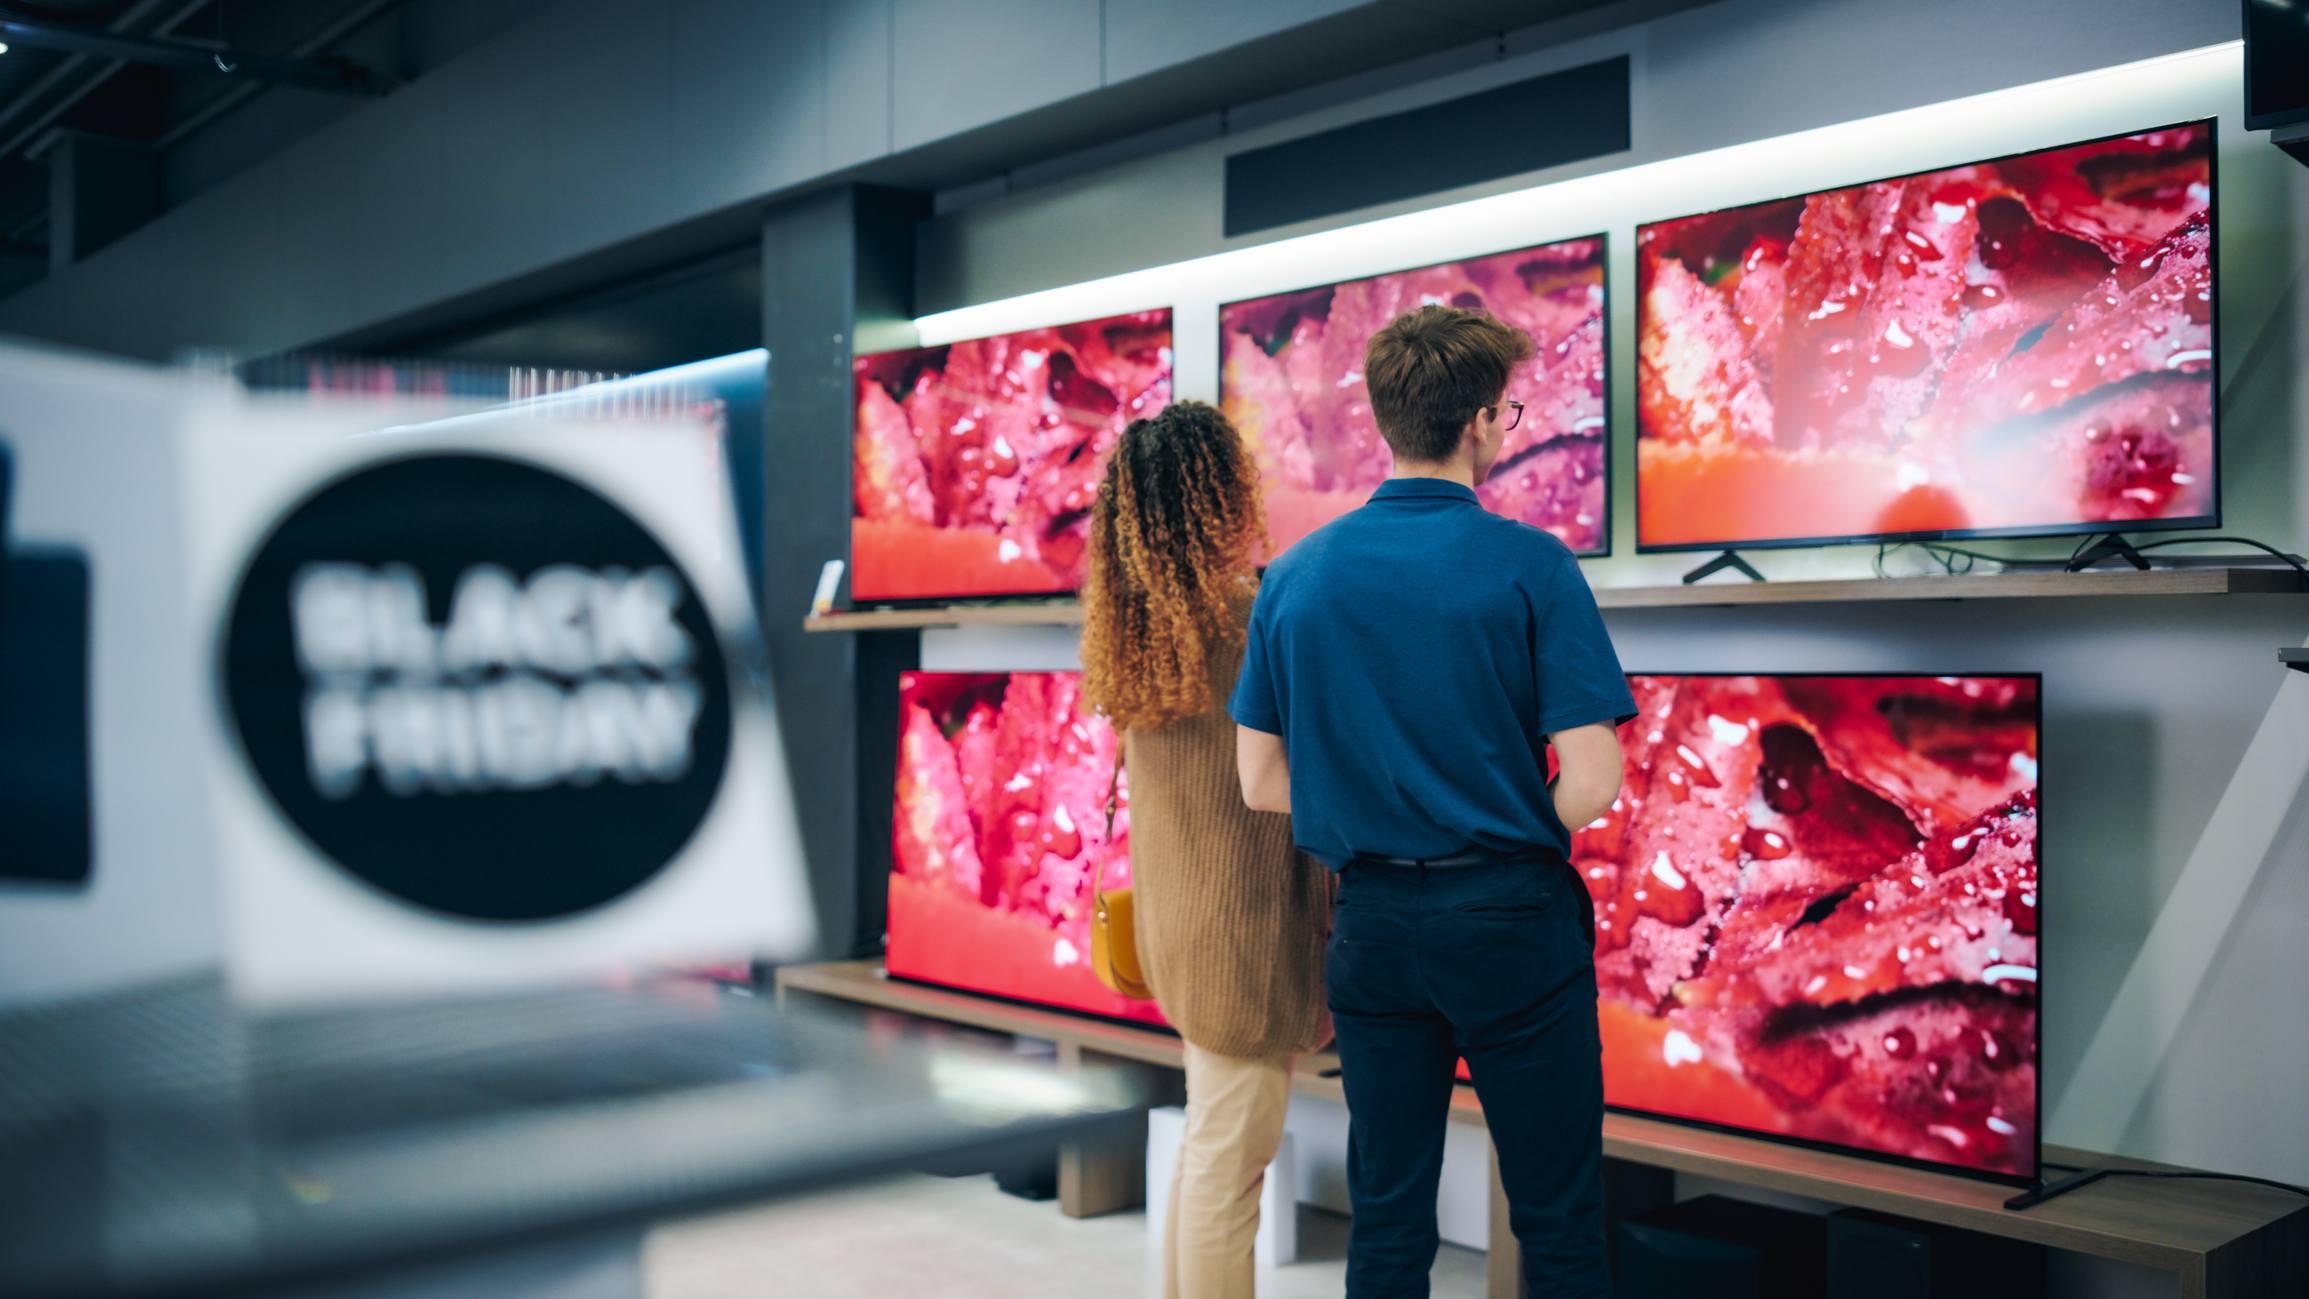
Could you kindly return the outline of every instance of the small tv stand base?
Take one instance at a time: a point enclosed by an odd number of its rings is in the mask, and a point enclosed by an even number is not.
[[[2003,1205],[2007,1210],[2021,1211],[2094,1183],[2106,1177],[2110,1170],[2105,1168],[2087,1168],[2069,1176],[2037,1187],[2007,1199]]]
[[[1682,583],[1687,585],[1696,583],[1717,572],[1729,569],[1736,570],[1755,582],[1761,583],[1767,580],[1762,574],[1735,551],[1727,550],[1682,576]]]
[[[2136,570],[2148,571],[2151,565],[2134,546],[2117,533],[2109,533],[2102,536],[2068,563],[2067,571],[2082,571],[2105,559],[2113,557],[2122,558]]]

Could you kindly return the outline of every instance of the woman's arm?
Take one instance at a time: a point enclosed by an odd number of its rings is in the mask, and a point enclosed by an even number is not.
[[[1289,769],[1287,751],[1281,736],[1237,724],[1237,755],[1239,776],[1245,803],[1252,810],[1283,813],[1291,812]]]
[[[1555,733],[1548,738],[1556,750],[1559,773],[1552,790],[1555,808],[1566,829],[1575,831],[1603,815],[1618,796],[1621,787],[1623,757],[1615,728],[1607,723],[1596,723]]]

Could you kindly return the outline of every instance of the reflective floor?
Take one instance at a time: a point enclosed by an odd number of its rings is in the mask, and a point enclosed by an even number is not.
[[[667,1224],[651,1234],[645,1253],[646,1294],[651,1299],[852,1299],[865,1296],[931,1295],[951,1299],[1141,1299],[1160,1293],[1144,1215],[1135,1211],[1082,1220],[1065,1218],[1053,1202],[1029,1202],[1000,1193],[987,1176],[947,1179],[915,1175],[819,1196]],[[1299,1226],[1301,1261],[1258,1274],[1260,1299],[1334,1299],[1343,1292],[1347,1219],[1303,1204]],[[1448,1244],[1442,1246],[1432,1280],[1434,1299],[1472,1299],[1484,1293],[1484,1254]]]

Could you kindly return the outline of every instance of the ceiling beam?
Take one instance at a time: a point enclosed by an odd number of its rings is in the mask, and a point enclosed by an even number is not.
[[[0,21],[0,42],[86,55],[182,71],[201,71],[320,91],[359,95],[380,95],[391,89],[390,80],[351,60],[333,56],[309,60],[289,59],[233,50],[217,44],[200,44],[29,21],[12,17]]]

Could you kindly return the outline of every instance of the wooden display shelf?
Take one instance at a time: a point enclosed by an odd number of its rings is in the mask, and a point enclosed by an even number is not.
[[[1688,585],[1598,588],[1595,593],[1600,608],[1619,609],[1854,602],[2126,596],[2279,594],[2301,592],[2298,575],[2288,568],[2190,568],[2135,570],[2129,568],[2081,572],[2027,571],[1974,575],[1761,582],[1730,581]],[[978,605],[840,612],[804,618],[804,628],[811,631],[857,631],[979,625],[1070,625],[1082,622],[1082,608],[1076,601],[1031,604]]]
[[[878,961],[847,961],[778,968],[775,985],[781,999],[789,991],[805,992],[998,1032],[1022,1035],[1056,1043],[1063,1053],[1089,1051],[1097,1055],[1175,1069],[1184,1068],[1183,1043],[1175,1034],[1057,1010],[1045,1010],[976,994],[889,979]],[[1294,1091],[1344,1102],[1334,1054],[1318,1052],[1298,1058],[1294,1079]],[[1481,1111],[1469,1092],[1461,1112],[1453,1113],[1459,1121],[1481,1125]]]
[[[2001,1207],[2014,1188],[1973,1179],[1613,1112],[1604,1119],[1604,1153],[1610,1158],[1903,1216],[2177,1272],[2183,1299],[2249,1299],[2300,1294],[2309,1280],[2309,1203],[2289,1193],[2249,1184],[2110,1178],[2019,1213]],[[1184,1046],[1170,1033],[887,978],[879,962],[852,961],[780,968],[775,979],[780,1002],[799,992],[1057,1043],[1061,1068],[1079,1067],[1084,1054],[1182,1070]],[[1061,1154],[1061,1208],[1082,1217],[1136,1205],[1129,1171],[1142,1169],[1143,1154],[1113,1147],[1100,1159],[1076,1146]],[[1505,1202],[1493,1175],[1492,1251],[1487,1264],[1492,1299],[1519,1299],[1520,1252],[1505,1228]],[[1319,1053],[1300,1058],[1292,1082],[1294,1092],[1343,1102],[1335,1055]],[[2047,1145],[2047,1162],[2066,1166],[2167,1167]],[[1472,1087],[1455,1087],[1451,1120],[1481,1126],[1486,1120]]]
[[[2309,1278],[2309,1202],[2294,1194],[2251,1184],[2112,1178],[2017,1213],[2001,1207],[2014,1188],[1968,1178],[1620,1114],[1608,1114],[1604,1127],[1606,1156],[2144,1265],[2181,1274],[2183,1295],[2296,1294]],[[2062,1168],[2113,1167],[2178,1169],[2047,1144],[2043,1159]],[[2294,1288],[2208,1287],[2207,1270],[2231,1272],[2248,1259]],[[2274,1246],[2292,1258],[2264,1258]]]
[[[1973,575],[1848,579],[1815,581],[1719,582],[1668,587],[1609,587],[1596,590],[1598,605],[1605,609],[1761,604],[2124,596],[2269,594],[2302,592],[2299,575],[2289,568],[2189,568],[2138,570],[2128,568],[2080,572],[2026,571]]]
[[[1073,625],[1082,623],[1083,615],[1080,603],[1070,600],[1061,602],[990,605],[963,605],[908,609],[872,609],[834,612],[806,617],[802,624],[807,631],[865,631],[973,625]]]

